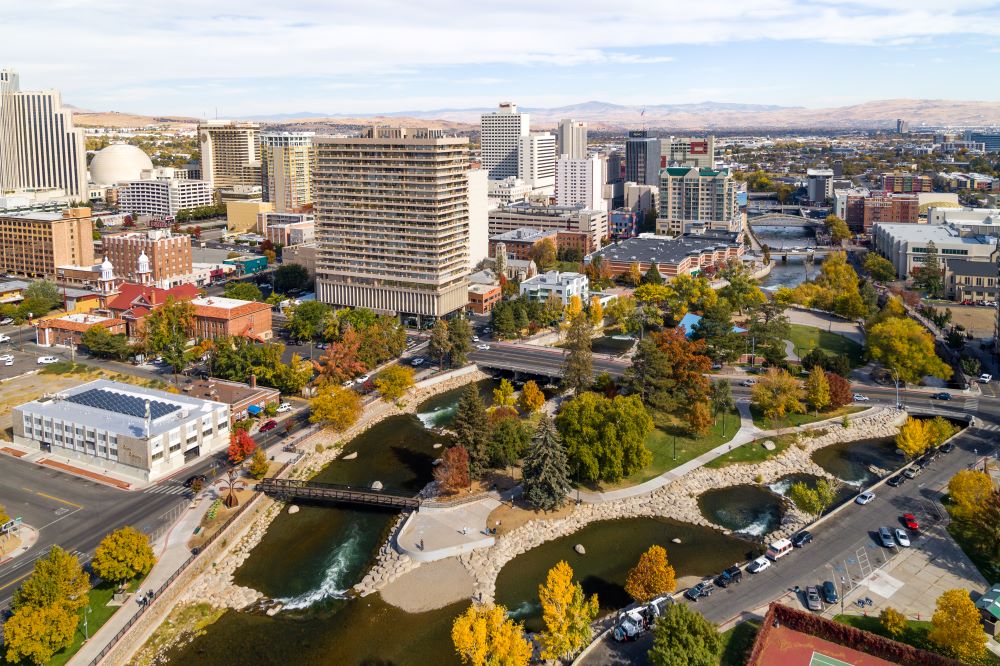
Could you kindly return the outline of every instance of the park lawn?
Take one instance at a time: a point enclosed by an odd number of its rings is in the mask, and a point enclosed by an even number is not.
[[[1000,562],[983,553],[976,542],[974,536],[974,529],[966,521],[956,518],[952,511],[950,504],[946,503],[946,507],[952,519],[946,527],[949,533],[966,555],[973,563],[987,581],[1000,581]]]
[[[908,626],[901,636],[893,639],[899,642],[907,644],[917,648],[937,653],[935,646],[929,641],[927,637],[932,627],[932,622],[926,621],[908,620]],[[874,633],[887,638],[892,638],[882,629],[881,624],[877,615],[870,616],[838,615],[833,619],[846,625]],[[1000,666],[1000,658],[987,650],[986,657],[978,662],[981,666]]]
[[[122,606],[110,606],[106,605],[112,598],[117,585],[113,584],[103,583],[91,590],[89,594],[91,611],[88,616],[88,632],[91,637],[122,607],[127,614],[133,614],[138,608],[133,597],[129,597]],[[81,618],[76,631],[72,645],[53,656],[46,666],[63,666],[74,656],[84,642],[84,629],[83,616],[85,610],[80,613]],[[134,592],[141,585],[141,580],[134,580],[127,585],[128,592]]]
[[[791,414],[776,423],[778,429],[793,427],[798,427],[823,420],[840,417],[868,409],[868,407],[856,405],[847,405],[833,410],[821,411],[817,416],[811,411],[799,414]],[[775,426],[759,409],[757,405],[750,405],[754,424],[764,430],[772,430]]]
[[[800,357],[817,347],[831,354],[848,357],[853,367],[859,367],[864,365],[863,356],[863,349],[861,345],[839,334],[814,327],[797,324],[791,324],[789,338]]]
[[[726,631],[721,633],[723,643],[719,662],[721,666],[745,666],[748,657],[760,627],[759,623],[748,621],[739,624]]]
[[[793,442],[796,436],[794,433],[780,436],[757,439],[740,446],[708,463],[704,466],[714,469],[720,469],[729,465],[742,464],[754,464],[775,458],[786,450]],[[769,440],[775,442],[775,450],[769,451],[763,447],[763,442]]]
[[[590,487],[595,490],[603,491],[630,487],[650,480],[703,454],[732,439],[740,426],[740,417],[737,409],[732,409],[725,417],[721,414],[706,436],[699,438],[694,438],[689,434],[682,418],[670,413],[651,411],[654,424],[654,429],[647,437],[645,442],[652,454],[652,462],[644,468],[616,483],[601,482]],[[676,460],[673,456],[676,437]]]

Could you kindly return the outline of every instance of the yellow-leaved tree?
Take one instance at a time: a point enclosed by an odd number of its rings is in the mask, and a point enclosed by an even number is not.
[[[604,316],[604,312],[600,297],[596,295],[590,297],[589,310],[589,318],[591,323],[595,326],[599,325],[603,320]]]
[[[538,411],[545,403],[545,396],[535,381],[529,380],[524,385],[518,400],[518,407],[524,412],[530,414]]]
[[[487,607],[472,605],[467,611],[455,619],[451,634],[453,643],[462,663],[472,666],[526,666],[529,662],[532,651],[530,643],[525,639],[522,624],[508,618],[506,608],[502,606]]]
[[[980,621],[980,614],[969,596],[968,591],[961,589],[954,589],[944,592],[938,599],[936,609],[932,618],[932,627],[927,638],[945,653],[965,663],[974,663],[985,654],[987,638]]]
[[[983,472],[974,470],[962,470],[952,477],[948,484],[949,494],[954,510],[958,517],[965,519],[971,518],[977,514],[985,504],[987,499],[993,490],[993,482],[989,475]]]
[[[566,561],[559,561],[548,573],[545,583],[539,586],[539,598],[541,603],[545,628],[538,636],[542,659],[559,659],[571,655],[589,643],[592,634],[590,623],[596,616],[599,608],[597,596],[586,597],[580,584],[573,581],[573,570]]]
[[[577,295],[572,295],[569,301],[565,308],[565,320],[568,321],[572,320],[583,311],[582,299]]]
[[[774,425],[780,420],[792,413],[802,413],[806,410],[799,398],[801,393],[797,380],[786,371],[781,369],[772,368],[752,388],[751,397],[752,401]]]
[[[493,405],[496,407],[513,407],[515,403],[515,391],[513,386],[509,380],[505,379],[501,379],[499,387],[493,390]]]
[[[151,570],[156,560],[147,535],[130,526],[126,526],[105,536],[96,549],[92,562],[93,571],[103,579],[115,583],[121,583],[146,574]]]
[[[911,459],[921,455],[927,450],[929,443],[929,435],[924,421],[912,417],[908,417],[896,437],[896,445],[907,457]]]
[[[58,604],[39,607],[27,606],[14,613],[4,625],[4,645],[6,649],[6,661],[13,664],[24,662],[39,664],[46,664],[55,653],[71,645],[79,619],[77,614]]]
[[[905,616],[897,610],[891,607],[888,607],[880,612],[879,617],[880,624],[884,631],[892,638],[896,638],[904,632],[907,626],[907,621]]]
[[[813,408],[816,415],[821,410],[825,409],[830,403],[831,399],[829,382],[823,368],[818,364],[814,365],[806,381],[806,399]]]
[[[397,364],[393,364],[378,374],[373,383],[376,389],[384,400],[391,402],[398,401],[414,384],[414,368]]]
[[[634,599],[639,602],[646,602],[657,596],[671,592],[676,589],[675,569],[669,564],[666,550],[658,545],[654,545],[641,555],[637,564],[628,573],[625,586],[626,592]]]
[[[339,432],[345,430],[352,425],[361,416],[362,406],[360,396],[356,391],[335,385],[328,385],[321,388],[319,393],[311,402],[312,412],[309,420],[314,423],[322,423]]]

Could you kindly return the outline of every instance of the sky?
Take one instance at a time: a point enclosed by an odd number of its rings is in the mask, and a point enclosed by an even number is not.
[[[173,0],[166,2],[107,0],[3,0],[0,67],[19,71],[22,89],[59,89],[64,102],[89,110],[203,117],[232,117],[303,112],[354,114],[495,106],[499,100],[512,100],[524,107],[555,107],[593,100],[632,105],[691,103],[707,101],[825,108],[894,97],[998,101],[995,73],[1000,62],[1000,0],[729,0],[712,2],[685,0],[507,0],[500,2],[433,0],[344,0]]]

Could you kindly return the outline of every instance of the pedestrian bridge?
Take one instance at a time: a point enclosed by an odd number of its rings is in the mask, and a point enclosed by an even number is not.
[[[808,218],[784,214],[767,214],[762,216],[753,218],[747,221],[752,228],[778,227],[798,227],[814,229],[824,226],[822,222]]]
[[[265,478],[258,482],[254,488],[258,491],[280,500],[306,500],[318,502],[359,504],[397,509],[418,509],[422,500],[418,496],[402,491],[385,489],[377,490],[367,487],[323,483],[291,479]]]

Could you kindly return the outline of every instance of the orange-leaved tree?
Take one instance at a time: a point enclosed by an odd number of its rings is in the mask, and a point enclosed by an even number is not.
[[[256,443],[250,435],[246,431],[238,429],[231,434],[230,444],[228,450],[228,457],[231,463],[236,464],[241,463],[251,455],[257,447]]]

